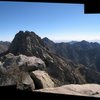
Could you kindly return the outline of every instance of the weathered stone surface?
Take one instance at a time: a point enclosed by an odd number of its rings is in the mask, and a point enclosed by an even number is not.
[[[17,88],[23,90],[28,89],[32,90],[35,89],[34,83],[29,74],[28,73],[28,72],[21,71],[18,66],[16,66],[11,68],[5,69],[2,67],[2,70],[0,72],[0,86],[7,86],[12,85],[16,85]],[[1,70],[1,65],[0,68]]]
[[[36,90],[35,91],[43,92],[52,93],[60,94],[75,95],[85,96],[94,97],[100,97],[100,85],[98,84],[81,84],[83,85],[77,84],[71,84],[69,85],[64,85],[59,87],[51,88],[42,89]]]
[[[28,55],[26,56],[31,56],[35,55],[36,57],[40,57],[41,56],[42,58],[43,54],[43,51],[41,50],[45,47],[42,46],[44,46],[43,42],[39,36],[37,36],[34,32],[24,31],[26,32],[20,31],[15,35],[15,37],[10,46],[8,51],[16,55],[21,54]]]
[[[22,77],[18,77],[17,85],[17,89],[24,90],[28,89],[29,90],[34,90],[35,88],[34,82],[30,76],[29,74],[24,72],[21,76]]]
[[[34,83],[32,79],[29,74],[29,72],[39,69],[41,70],[41,69],[45,68],[45,64],[41,59],[34,56],[32,57],[28,57],[24,55],[15,56],[12,54],[9,54],[5,55],[3,60],[0,65],[0,86],[15,85],[17,85],[17,88],[20,89],[31,89],[31,90],[35,89]]]
[[[36,70],[37,71],[33,71],[31,74],[31,76],[34,81],[36,88],[36,89],[43,88],[47,88],[54,87],[54,83],[51,79],[49,75],[44,71]]]
[[[30,57],[28,57],[24,55],[19,55],[18,62],[18,67],[19,65],[21,69],[25,71],[32,71],[40,69],[40,70],[44,70],[46,67],[45,63],[39,58],[38,58],[34,56]]]
[[[10,53],[9,53],[5,55],[0,57],[1,62],[4,62],[5,60],[5,59],[14,57],[14,54]]]

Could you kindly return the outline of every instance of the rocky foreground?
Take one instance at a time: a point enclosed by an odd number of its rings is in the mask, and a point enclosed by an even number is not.
[[[69,84],[71,85],[65,85],[58,87],[52,88],[48,88],[36,90],[35,91],[47,93],[53,93],[62,94],[73,95],[84,96],[95,97],[99,97],[100,99],[100,85],[98,84],[81,84],[83,85],[75,84],[77,85],[73,84]]]

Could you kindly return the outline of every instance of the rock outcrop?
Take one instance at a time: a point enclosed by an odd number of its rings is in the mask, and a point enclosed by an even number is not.
[[[35,89],[34,80],[31,78],[30,73],[32,71],[34,71],[38,69],[42,70],[44,68],[45,70],[45,66],[46,67],[44,62],[40,59],[36,57],[32,56],[34,57],[28,57],[24,55],[22,55],[14,56],[14,55],[10,53],[10,54],[4,56],[4,59],[3,57],[1,62],[0,69],[0,86],[16,85],[18,89],[24,90],[25,89],[31,89],[31,90]]]
[[[60,87],[52,88],[48,88],[44,89],[34,90],[37,91],[47,93],[54,93],[59,94],[74,95],[80,96],[95,97],[99,97],[98,100],[100,97],[100,85],[98,84],[81,84],[83,85],[75,84],[77,85],[73,84],[69,84],[71,85],[65,85]]]
[[[47,88],[49,88],[54,87],[54,83],[51,79],[49,75],[44,71],[36,70],[37,71],[33,71],[31,74],[32,79],[33,78],[35,85],[36,89]]]
[[[23,54],[27,56],[31,56],[36,55],[34,56],[41,57],[42,59],[43,55],[44,51],[43,53],[44,49],[44,44],[40,37],[38,36],[33,32],[25,31],[26,32],[20,31],[15,35],[15,37],[12,42],[10,46],[8,51],[11,53],[15,54],[13,55]]]

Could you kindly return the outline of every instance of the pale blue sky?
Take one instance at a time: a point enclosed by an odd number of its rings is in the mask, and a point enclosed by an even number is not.
[[[24,2],[0,2],[0,40],[6,41],[12,41],[12,40],[17,32],[20,30],[27,31],[25,30],[32,31],[33,31],[42,38],[45,37],[47,37],[54,41],[64,41],[79,40],[77,41],[84,40],[93,40],[100,39],[100,14],[84,14],[84,5],[82,4],[75,4],[51,3],[46,3]]]

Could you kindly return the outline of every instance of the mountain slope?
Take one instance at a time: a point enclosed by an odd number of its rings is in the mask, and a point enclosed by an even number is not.
[[[8,50],[9,46],[10,46],[10,42],[6,42],[0,41],[0,53],[2,53]]]
[[[46,67],[45,69],[42,69],[48,73],[55,84],[55,86],[57,86],[65,84],[74,84],[93,83],[100,83],[100,73],[93,70],[84,66],[85,65],[79,64],[75,64],[72,60],[66,59],[62,56],[59,56],[59,54],[52,53],[52,51],[49,51],[47,47],[41,38],[33,32],[25,31],[26,32],[20,31],[15,35],[15,37],[12,42],[8,50],[8,53],[13,53],[11,54],[17,55],[22,54],[28,56],[35,56],[42,59],[45,63]],[[61,46],[60,51],[61,49],[63,53],[63,49],[62,47],[66,47],[67,48],[71,46],[68,43],[67,46],[63,43],[61,43],[62,48]],[[58,44],[53,46],[57,49],[53,49],[56,50],[57,50],[59,46],[59,44]],[[66,55],[66,57],[70,55],[72,51],[71,50],[69,55]],[[69,52],[70,48],[69,50],[66,52]],[[49,43],[53,44],[52,42]],[[91,73],[92,70],[92,75]],[[66,54],[65,52],[64,54]]]
[[[46,65],[47,71],[51,77],[52,77],[55,82],[56,83],[60,85],[66,83],[76,83],[76,81],[74,77],[75,75],[71,73],[72,72],[70,71],[75,69],[74,66],[76,67],[73,63],[73,67],[72,68],[70,62],[62,59],[57,56],[52,54],[48,51],[44,45],[44,44],[41,38],[38,36],[33,32],[25,31],[26,32],[21,31],[17,33],[15,37],[10,46],[8,51],[11,53],[13,53],[15,55],[23,54],[27,56],[35,56],[40,58],[44,61]],[[68,77],[67,75],[66,73],[68,73]],[[80,82],[81,84],[83,81],[81,83],[81,79]]]
[[[53,46],[51,46],[52,48],[50,48],[49,43],[48,41],[45,45],[49,48],[47,49],[50,49],[51,52],[55,54],[65,58],[65,59],[69,59],[73,61],[74,63],[78,64],[82,64],[87,67],[88,67],[97,71],[100,71],[100,44],[95,42],[95,43],[90,42],[92,43],[90,43],[84,40],[80,42],[75,42],[74,44],[72,43],[73,44],[67,43],[55,43],[51,45]],[[44,42],[44,39],[43,40]]]

